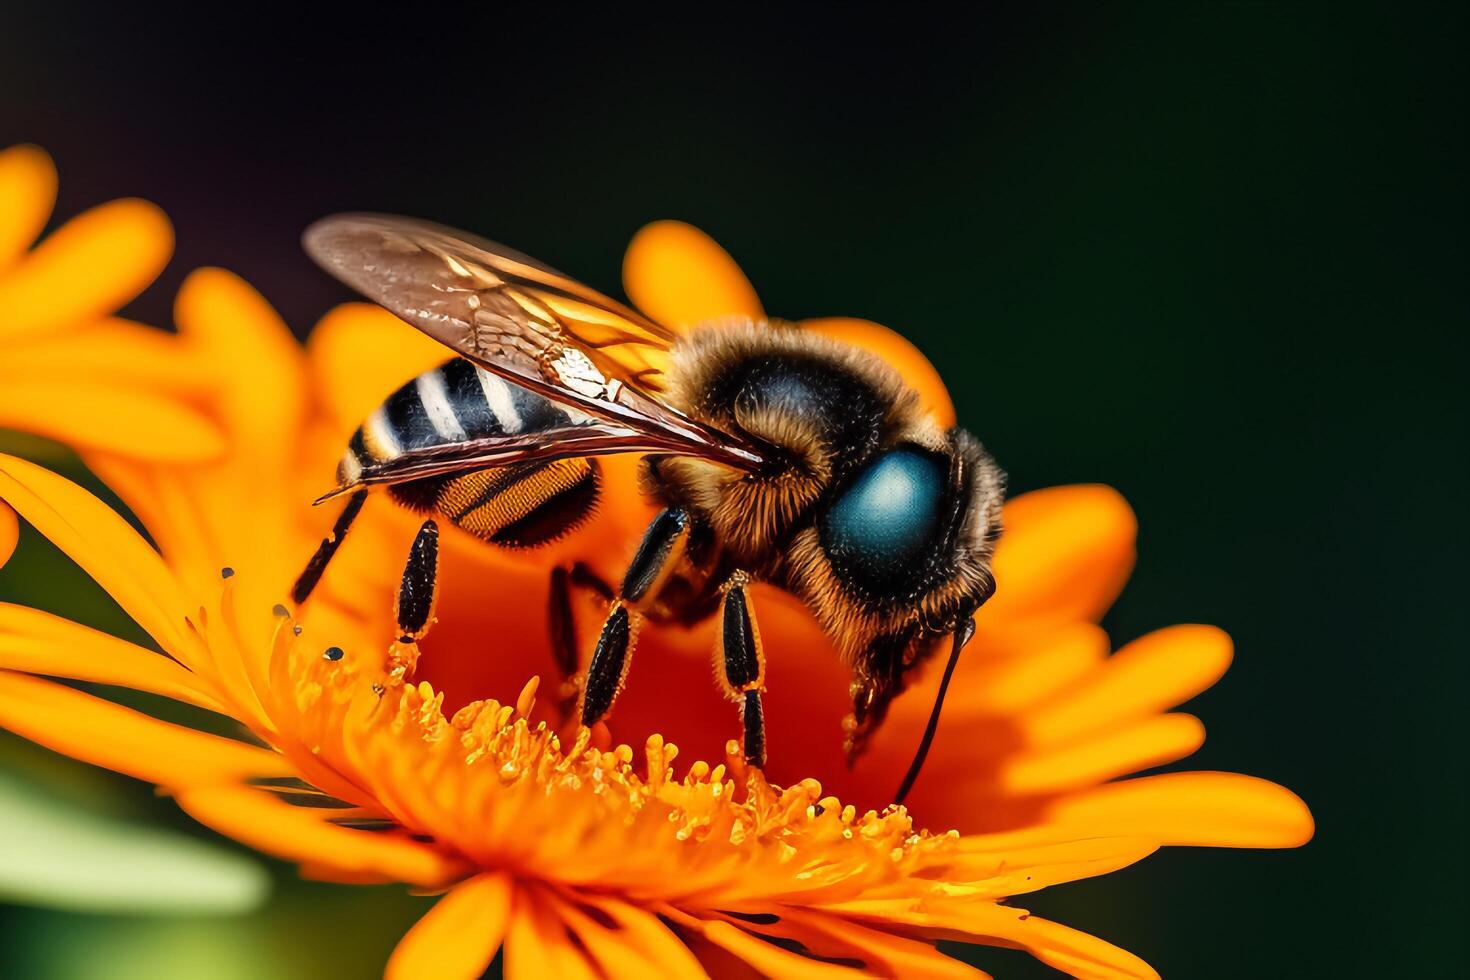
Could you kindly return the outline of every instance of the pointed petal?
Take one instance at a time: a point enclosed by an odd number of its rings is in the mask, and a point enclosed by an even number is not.
[[[192,610],[162,559],[119,515],[87,491],[60,476],[24,460],[0,454],[0,497],[81,567],[119,603],[128,614],[166,650],[190,666],[197,666],[191,657],[198,645],[185,634],[185,620]]]
[[[1158,980],[1158,973],[1138,957],[1103,940],[1035,916],[1022,909],[985,902],[947,902],[933,908],[915,909],[907,901],[872,902],[869,909],[856,915],[887,927],[901,926],[930,937],[1022,949],[1047,964],[1074,977],[1090,980]]]
[[[11,265],[42,232],[53,208],[57,189],[57,174],[52,160],[44,150],[32,145],[17,145],[0,152],[0,271]]]
[[[510,911],[512,892],[509,877],[503,874],[484,874],[451,888],[400,941],[388,961],[384,980],[416,980],[427,976],[442,980],[476,980],[488,967],[503,939]]]
[[[65,755],[170,788],[234,781],[260,775],[282,775],[291,771],[279,754],[243,743],[177,726],[58,684],[25,675],[0,671],[0,726]]]
[[[1096,485],[1078,485],[1031,491],[1007,502],[1003,516],[1005,528],[994,559],[998,593],[979,613],[979,623],[1001,619],[1075,619],[1096,621],[1114,601],[1131,572],[1135,558],[1136,520],[1126,501],[1113,489]]]
[[[736,316],[763,319],[765,315],[753,288],[730,255],[705,233],[687,223],[667,220],[648,224],[633,237],[625,256],[623,270],[624,291],[636,306],[655,321],[668,326],[687,328],[710,321]]]
[[[1126,645],[1072,687],[1039,706],[1023,720],[1028,742],[1034,745],[1053,745],[1176,705],[1210,687],[1222,676],[1231,661],[1233,648],[1229,636],[1214,626],[1183,625],[1158,630]]]
[[[55,440],[82,452],[99,451],[159,462],[193,462],[215,458],[225,450],[225,440],[218,427],[205,416],[177,398],[152,393],[141,388],[83,381],[37,380],[7,377],[0,387],[0,426],[31,432]]]
[[[25,336],[34,336],[116,311],[152,283],[168,261],[173,247],[173,230],[162,211],[148,202],[128,198],[100,205],[74,218],[52,234],[0,278],[0,338],[9,341]]]
[[[918,393],[922,405],[930,412],[941,427],[948,428],[956,423],[955,410],[946,386],[938,371],[923,353],[909,341],[891,329],[870,321],[846,317],[833,317],[803,320],[798,324],[804,330],[830,337],[874,354],[897,371],[904,381]]]
[[[1049,804],[1042,819],[1102,835],[1115,834],[1145,838],[1167,845],[1272,848],[1297,847],[1307,842],[1314,833],[1314,821],[1304,802],[1285,788],[1255,777],[1223,772],[1189,772],[1155,775],[1104,785]]]
[[[0,602],[0,669],[92,682],[150,692],[223,714],[224,709],[205,683],[174,660],[121,639],[38,610]]]
[[[220,786],[184,790],[177,795],[180,806],[197,820],[256,849],[290,860],[427,887],[440,887],[463,876],[468,869],[463,862],[399,833],[381,833],[347,829],[327,823],[321,810],[294,807],[257,790]]]

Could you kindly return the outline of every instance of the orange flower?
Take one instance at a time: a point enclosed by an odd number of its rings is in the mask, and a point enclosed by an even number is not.
[[[438,625],[425,641],[416,686],[384,685],[394,587],[416,520],[375,497],[305,610],[276,608],[331,517],[304,504],[325,486],[346,435],[385,394],[447,353],[379,309],[352,303],[327,315],[304,352],[261,298],[231,274],[203,269],[185,281],[176,306],[179,334],[149,338],[208,373],[208,387],[155,387],[161,400],[223,434],[220,450],[201,461],[146,457],[113,445],[70,440],[147,527],[157,551],[92,495],[32,463],[0,456],[0,496],[96,579],[159,645],[166,657],[38,611],[0,605],[0,724],[60,751],[159,784],[198,820],[319,877],[342,882],[398,881],[445,894],[393,953],[389,976],[478,976],[503,942],[508,976],[726,973],[739,961],[769,975],[976,975],[932,946],[940,938],[1018,947],[1075,976],[1154,976],[1146,964],[1118,948],[1006,904],[1013,896],[1126,866],[1165,844],[1287,847],[1311,837],[1311,816],[1288,790],[1242,775],[1188,772],[1110,781],[1190,754],[1203,739],[1197,720],[1167,710],[1213,683],[1230,661],[1230,641],[1216,629],[1189,625],[1156,632],[1113,653],[1097,623],[1133,565],[1134,517],[1116,493],[1101,487],[1056,488],[1012,500],[996,565],[1000,593],[977,617],[978,635],[961,662],[931,759],[905,810],[887,805],[921,730],[939,677],[931,669],[898,701],[868,755],[850,772],[841,761],[846,673],[803,607],[772,589],[758,596],[768,656],[771,765],[761,774],[725,750],[734,719],[708,680],[709,630],[648,629],[609,734],[561,730],[535,679],[554,669],[544,619],[548,566],[565,555],[510,556],[456,534],[445,535]],[[628,295],[654,317],[672,325],[760,311],[754,292],[727,255],[692,227],[660,222],[635,238],[624,269]],[[170,725],[35,675],[96,681],[160,693],[238,719],[254,738],[249,744]],[[608,459],[609,488],[589,561],[612,577],[652,510],[632,492],[631,460]],[[830,319],[806,325],[876,351],[903,369],[936,414],[953,413],[946,392],[923,356],[882,326]],[[107,341],[107,363],[126,363],[132,335]],[[36,404],[3,422],[39,430]],[[53,343],[64,327],[47,322],[24,335]],[[65,383],[59,362],[34,383]]]

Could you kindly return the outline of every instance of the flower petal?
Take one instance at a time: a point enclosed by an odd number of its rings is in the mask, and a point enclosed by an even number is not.
[[[1232,658],[1232,644],[1227,634],[1212,626],[1182,625],[1155,631],[1126,645],[1072,687],[1039,706],[1022,721],[1030,745],[1053,745],[1132,719],[1170,708],[1210,687],[1223,675]]]
[[[864,975],[939,980],[985,980],[989,975],[940,952],[931,943],[891,933],[836,916],[790,907],[768,914],[772,922],[765,918],[746,927],[746,931],[800,945],[809,954],[826,962],[849,963],[864,971]],[[723,916],[739,929],[742,925]]]
[[[465,863],[399,833],[377,833],[348,829],[325,822],[321,810],[294,807],[259,791],[226,785],[186,789],[177,794],[180,806],[194,818],[254,848],[287,859],[361,875],[378,875],[380,880],[393,880],[426,887],[440,887],[465,875]]]
[[[216,712],[225,710],[200,679],[168,657],[40,610],[0,602],[0,669],[106,684],[154,693]]]
[[[562,924],[529,889],[521,888],[516,893],[513,913],[505,939],[504,970],[506,980],[541,980],[548,977],[571,980],[597,980],[598,974],[580,951],[573,946]]]
[[[1273,783],[1254,777],[1224,772],[1187,772],[1156,775],[1109,784],[1053,802],[1046,809],[1042,818],[1099,835],[1113,834],[1151,839],[1165,845],[1270,848],[1299,847],[1314,835],[1313,817],[1300,797]]]
[[[1059,747],[1051,746],[1012,755],[1002,765],[997,778],[1007,792],[1017,796],[1055,792],[1098,783],[1182,758],[1196,751],[1204,741],[1204,727],[1195,717],[1185,714],[1174,713],[1151,717],[1099,734],[1089,735]]]
[[[759,975],[777,977],[829,978],[846,980],[867,974],[856,969],[805,957],[768,942],[724,920],[703,920],[671,908],[665,908],[663,913],[677,924],[747,964]]]
[[[575,936],[586,955],[599,968],[601,975],[609,977],[640,976],[681,977],[692,980],[706,976],[694,955],[654,919],[653,924],[664,931],[669,942],[659,948],[662,955],[651,955],[646,947],[625,934],[620,921],[612,918],[599,907],[565,900],[548,891],[542,896],[567,930]],[[669,955],[675,947],[682,952]]]
[[[41,435],[81,451],[99,451],[162,462],[193,462],[217,457],[226,449],[223,435],[209,419],[176,398],[155,394],[140,388],[84,382],[41,379],[6,378],[0,389],[0,425]]]
[[[173,725],[67,687],[26,675],[0,671],[0,725],[30,740],[83,761],[170,788],[234,781],[249,777],[287,774],[291,770],[276,753],[229,739]]]
[[[0,501],[0,566],[4,566],[12,555],[17,544],[19,531],[17,517],[12,509]]]
[[[173,249],[173,231],[164,213],[154,205],[139,199],[124,199],[100,205],[74,218],[49,236],[0,279],[0,339],[11,341],[22,336],[33,336],[115,311],[145,289],[163,269]]]
[[[3,367],[12,378],[49,377],[158,392],[164,390],[194,397],[217,390],[221,364],[171,333],[119,317],[106,317],[65,332],[35,339],[7,350]]]
[[[0,454],[0,497],[100,584],[146,632],[171,654],[193,667],[196,643],[184,633],[186,618],[192,611],[164,562],[124,519],[90,493],[62,477],[32,463]]]
[[[833,317],[803,320],[799,325],[805,330],[826,336],[872,353],[896,370],[906,383],[918,393],[922,406],[932,414],[939,425],[947,429],[956,423],[955,410],[946,386],[937,370],[924,354],[908,340],[889,328],[867,320],[845,317]]]
[[[998,592],[978,614],[981,625],[992,619],[1064,619],[1096,621],[1120,592],[1134,564],[1137,523],[1132,511],[1118,492],[1101,485],[1077,485],[1033,491],[1014,498],[1005,505],[1003,516],[1005,529],[993,560]]]
[[[645,226],[631,240],[625,256],[623,270],[624,291],[636,306],[655,321],[668,326],[687,328],[706,322],[734,316],[763,319],[765,315],[755,291],[730,255],[705,233],[686,223],[665,219]]]
[[[620,940],[641,953],[644,958],[657,965],[656,975],[683,980],[698,980],[706,975],[701,965],[690,949],[656,916],[639,906],[612,898],[593,894],[580,896],[583,904],[593,907],[615,924]]]
[[[36,146],[18,145],[0,152],[0,271],[10,265],[42,232],[53,208],[57,189],[57,174],[52,160],[45,151]]]
[[[494,873],[481,875],[454,887],[401,939],[386,966],[385,980],[414,980],[425,977],[447,980],[478,978],[490,964],[503,939],[511,907],[512,891],[508,875]]]

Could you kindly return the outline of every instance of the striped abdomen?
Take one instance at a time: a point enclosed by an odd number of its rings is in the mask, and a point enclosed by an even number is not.
[[[404,452],[500,435],[528,435],[579,423],[582,414],[507,381],[457,357],[405,384],[388,398],[354,434],[337,472],[342,487],[353,484],[365,466],[390,460]],[[593,459],[575,458],[447,474],[391,485],[388,490],[400,502],[415,510],[439,515],[484,540],[509,547],[529,547],[557,538],[589,516],[598,495],[599,468]]]

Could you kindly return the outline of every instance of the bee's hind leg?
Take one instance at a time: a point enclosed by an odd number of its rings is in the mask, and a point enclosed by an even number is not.
[[[763,702],[765,662],[757,624],[751,608],[748,590],[749,576],[741,570],[733,574],[724,587],[720,613],[718,650],[721,660],[722,676],[727,695],[741,706],[743,752],[746,762],[757,767],[764,767],[766,759],[766,737]]]
[[[650,524],[626,573],[603,626],[582,686],[580,718],[582,724],[590,727],[607,715],[621,690],[643,617],[640,610],[656,598],[660,589],[683,555],[692,527],[691,515],[681,508],[669,508],[660,512]]]
[[[398,635],[389,652],[389,682],[400,683],[412,674],[419,655],[418,641],[424,637],[433,623],[433,610],[436,592],[439,552],[439,535],[437,523],[431,519],[423,523],[411,547],[396,598],[395,613]]]

